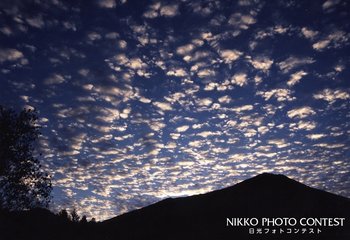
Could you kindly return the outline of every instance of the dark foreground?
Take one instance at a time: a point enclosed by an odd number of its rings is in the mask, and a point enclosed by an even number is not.
[[[6,212],[0,212],[0,239],[6,240],[43,239],[120,239],[124,240],[131,239],[173,240],[184,239],[198,240],[253,239],[303,239],[350,240],[350,199],[339,196],[323,191],[311,188],[281,175],[262,174],[228,188],[196,196],[164,200],[144,208],[98,223],[72,223],[46,210],[38,209],[27,212],[10,213]],[[261,222],[262,218],[284,218],[282,217],[295,218],[299,221],[302,218],[345,218],[343,226],[322,227],[312,226],[294,226],[268,227],[259,225],[255,227],[239,227],[227,226],[227,218],[256,218]],[[249,228],[254,229],[254,234],[249,234]],[[258,229],[262,230],[261,234],[257,233]],[[312,228],[315,233],[310,233]]]

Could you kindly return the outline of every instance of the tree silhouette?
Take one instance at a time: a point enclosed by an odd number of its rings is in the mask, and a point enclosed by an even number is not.
[[[0,207],[10,210],[24,210],[39,207],[47,207],[51,199],[50,194],[52,189],[50,177],[41,168],[39,160],[34,157],[34,145],[40,134],[39,127],[37,124],[37,112],[29,109],[25,109],[18,113],[10,109],[0,106]]]
[[[75,208],[73,208],[73,209],[70,213],[71,221],[74,222],[79,222],[80,218]]]
[[[83,216],[80,221],[80,223],[85,224],[87,223],[87,219],[86,215],[83,215]]]
[[[70,215],[69,217],[68,213],[66,209],[61,210],[58,214],[58,216],[59,216],[63,219],[69,221],[70,221]]]

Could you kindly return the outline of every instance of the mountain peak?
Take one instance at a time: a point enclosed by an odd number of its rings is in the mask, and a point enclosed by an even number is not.
[[[276,174],[267,172],[263,172],[265,173],[262,173],[250,179],[261,178],[268,178],[279,179],[277,178],[284,179],[289,179],[288,177],[282,174]]]
[[[243,183],[247,182],[252,183],[276,183],[281,184],[292,183],[296,184],[303,185],[303,184],[296,181],[282,174],[264,173],[263,173],[256,176],[246,180],[241,183]]]

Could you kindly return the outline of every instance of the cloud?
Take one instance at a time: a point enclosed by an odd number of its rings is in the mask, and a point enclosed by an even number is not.
[[[120,115],[120,111],[117,109],[113,108],[109,108],[105,107],[106,108],[102,108],[98,109],[99,114],[98,115],[96,118],[96,119],[101,121],[105,123],[113,123],[114,121],[119,119]]]
[[[158,132],[163,128],[167,125],[166,124],[162,122],[158,121],[152,121],[149,125],[150,129],[152,129],[154,131]]]
[[[254,59],[251,59],[249,56],[248,60],[253,66],[256,69],[265,71],[269,70],[273,63],[273,61],[266,57],[258,57]]]
[[[317,140],[327,136],[328,135],[322,134],[310,134],[306,135],[306,137],[312,140]]]
[[[145,103],[151,103],[151,100],[147,98],[143,97],[140,97],[139,101]]]
[[[196,47],[192,44],[185,44],[187,45],[183,45],[177,48],[176,50],[177,54],[182,55],[186,55],[192,52],[195,48]]]
[[[201,2],[192,2],[191,1],[190,6],[193,10],[194,13],[197,14],[201,15],[201,16],[205,17],[211,14],[214,10],[214,4],[209,3],[207,6],[202,5]]]
[[[304,26],[301,30],[301,31],[305,38],[310,39],[314,39],[314,36],[315,38],[318,34],[318,31],[315,31],[305,27]]]
[[[274,145],[278,148],[284,148],[290,145],[289,143],[286,143],[285,139],[275,139],[271,140],[268,140],[268,144]]]
[[[291,110],[287,112],[288,117],[291,118],[297,118],[302,119],[308,117],[308,116],[316,114],[316,113],[311,107],[307,106],[303,107],[297,108]]]
[[[302,70],[300,71],[299,71],[291,75],[290,79],[287,81],[287,85],[289,86],[293,86],[299,82],[303,76],[307,75],[307,72],[306,72]]]
[[[129,64],[128,64],[130,68],[135,69],[133,70],[141,69],[147,65],[144,63],[143,62],[141,59],[136,57],[137,58],[134,58],[130,59]]]
[[[267,153],[263,152],[255,152],[254,155],[259,158],[261,157],[265,157],[270,158],[274,157],[278,154],[275,152],[271,152]]]
[[[173,93],[168,95],[169,96],[164,97],[167,101],[172,103],[172,104],[176,102],[177,102],[181,103],[181,99],[182,99],[186,97],[186,94],[185,94],[181,92],[177,92]]]
[[[307,130],[308,131],[313,130],[317,126],[316,122],[312,121],[305,121],[301,120],[297,123],[291,123],[290,126],[289,125],[291,131],[303,130]]]
[[[126,49],[128,44],[127,43],[127,42],[123,40],[119,40],[118,43],[118,47],[121,49]]]
[[[8,61],[15,61],[20,59],[24,57],[23,53],[22,52],[17,50],[18,49],[7,48],[5,49],[0,49],[0,63],[2,63]]]
[[[242,105],[244,106],[240,106],[238,107],[232,108],[232,111],[239,112],[245,111],[249,111],[253,109],[253,106],[251,105]]]
[[[225,96],[218,98],[218,101],[221,103],[229,104],[232,100],[232,98],[230,96],[226,95]]]
[[[264,39],[268,37],[272,38],[276,35],[282,35],[286,34],[292,30],[291,26],[284,27],[281,25],[275,25],[277,26],[269,27],[259,31],[255,34],[255,39]],[[257,46],[255,45],[259,42],[253,41],[250,44],[251,49],[253,49]]]
[[[247,74],[243,73],[238,73],[234,75],[233,75],[231,79],[231,83],[242,87],[243,86],[247,84]]]
[[[172,76],[181,77],[187,76],[187,73],[185,69],[181,68],[175,68],[171,70],[166,73],[168,76]]]
[[[175,4],[171,4],[173,5],[166,5],[161,7],[160,10],[160,15],[162,16],[169,17],[173,17],[179,14],[179,11],[178,10],[179,6]]]
[[[187,125],[182,125],[184,126],[177,127],[176,130],[178,132],[184,132],[188,130],[189,128],[189,126]]]
[[[318,51],[322,51],[326,48],[337,48],[341,47],[345,44],[348,44],[349,36],[349,34],[348,34],[343,31],[334,31],[323,39],[320,40],[312,45],[313,48]]]
[[[126,108],[120,113],[120,117],[124,119],[128,118],[131,112],[131,108]]]
[[[295,68],[309,64],[311,64],[315,62],[315,60],[309,57],[296,57],[292,56],[279,63],[278,64],[279,68],[285,73],[286,73]]]
[[[99,40],[103,37],[98,33],[96,32],[89,32],[87,36],[90,41],[94,41]]]
[[[347,91],[340,89],[331,89],[327,88],[313,95],[314,98],[319,100],[323,100],[329,102],[329,103],[333,103],[338,100],[343,100],[350,99],[350,95]]]
[[[321,50],[328,46],[329,45],[331,41],[328,39],[324,39],[326,40],[322,40],[318,42],[313,44],[312,47],[316,50]]]
[[[199,71],[198,70],[198,74],[197,72],[198,77],[203,78],[213,76],[215,75],[215,71],[210,69],[203,69]]]
[[[315,144],[312,146],[318,147],[330,149],[342,148],[346,145],[344,144],[339,143],[337,144],[321,143],[317,144]]]
[[[262,126],[258,127],[258,132],[262,135],[268,132],[269,130],[270,129],[266,126]]]
[[[0,27],[0,32],[7,36],[9,36],[13,34],[13,32],[10,27],[6,26],[2,26],[4,27]]]
[[[244,136],[248,138],[250,138],[256,135],[257,133],[258,132],[254,129],[250,128],[251,129],[245,129],[242,131]]]
[[[76,26],[74,22],[65,21],[62,23],[65,29],[75,31],[77,30]]]
[[[43,20],[42,17],[43,16],[38,15],[40,16],[38,16],[31,18],[27,18],[26,21],[29,25],[36,28],[41,28],[45,26],[43,25],[45,25]]]
[[[266,101],[272,98],[272,97],[278,99],[276,100],[280,102],[285,101],[292,101],[296,98],[291,96],[291,91],[288,89],[284,89],[280,88],[282,89],[273,89],[269,91],[259,91],[255,94],[262,96]]]
[[[142,15],[146,18],[152,18],[150,19],[158,17],[158,12],[161,6],[161,3],[159,2],[157,2],[149,6],[149,10],[148,10]]]
[[[65,82],[65,77],[60,74],[54,73],[56,74],[53,74],[49,77],[44,80],[44,84],[49,85],[57,84],[61,84],[61,83]]]
[[[196,134],[198,136],[202,136],[200,137],[206,138],[210,136],[216,136],[221,134],[218,132],[204,131]]]
[[[231,15],[228,21],[228,24],[239,29],[241,29],[245,30],[249,28],[249,26],[256,23],[256,19],[251,15],[244,15],[241,13],[235,13]]]
[[[210,98],[203,98],[196,100],[196,104],[199,106],[210,106],[212,104],[213,100]]]
[[[154,105],[164,111],[168,111],[173,109],[171,105],[171,104],[163,102],[153,102],[153,106]]]
[[[178,133],[171,133],[169,134],[171,138],[175,140],[180,139],[178,138],[182,135]]]
[[[115,8],[116,6],[116,1],[114,0],[98,0],[98,5],[102,8]]]
[[[322,5],[322,7],[324,10],[328,10],[328,9],[333,7],[339,3],[340,3],[340,0],[329,0],[325,1]]]
[[[231,50],[225,49],[227,50],[221,50],[219,53],[221,57],[224,61],[224,62],[228,64],[233,62],[239,58],[242,54],[243,53],[236,50]]]
[[[160,16],[169,17],[173,17],[179,14],[179,5],[175,4],[164,5],[163,6],[161,2],[157,2],[155,3],[150,5],[149,8],[143,15],[146,18],[155,18]]]

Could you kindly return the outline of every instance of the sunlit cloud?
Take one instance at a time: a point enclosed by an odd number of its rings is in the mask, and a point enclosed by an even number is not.
[[[326,137],[326,135],[324,134],[309,134],[305,136],[308,136],[306,137],[312,140],[316,140],[320,139],[324,137]]]
[[[47,85],[57,84],[61,84],[61,83],[65,82],[65,80],[64,76],[63,76],[60,74],[52,74],[52,75],[44,80],[44,83]]]
[[[6,48],[8,49],[0,49],[0,63],[7,61],[15,61],[20,59],[24,57],[23,53],[20,51],[16,49]]]
[[[115,8],[116,6],[116,0],[98,0],[98,5],[103,8]]]
[[[307,75],[307,72],[303,71],[299,71],[295,73],[293,73],[290,77],[290,78],[287,82],[288,85],[291,86],[295,85],[296,84],[301,80],[303,76]]]
[[[255,94],[262,96],[266,101],[271,99],[272,98],[276,98],[278,102],[287,101],[291,101],[295,99],[295,98],[291,96],[292,94],[290,90],[288,89],[273,89],[269,91],[259,91]]]
[[[326,10],[333,7],[339,3],[340,3],[340,0],[329,0],[325,1],[322,5],[322,7],[325,11]]]
[[[227,49],[225,50],[221,50],[219,53],[222,58],[224,61],[224,62],[229,64],[230,63],[238,59],[242,54],[242,53],[236,50],[231,50]]]
[[[233,75],[231,79],[231,83],[242,87],[243,86],[247,84],[247,75],[244,73],[238,73],[234,75]]]
[[[36,28],[40,28],[44,27],[45,24],[44,23],[43,19],[41,15],[39,15],[31,18],[27,18],[26,21],[30,26]]]
[[[183,125],[185,126],[181,126],[177,128],[176,129],[177,132],[184,132],[188,130],[189,128],[189,126],[187,125]]]
[[[164,102],[153,102],[153,106],[154,105],[160,109],[164,111],[172,110],[172,108],[171,104]]]
[[[231,15],[228,21],[228,24],[235,27],[240,29],[244,29],[244,30],[249,28],[249,26],[256,23],[256,19],[251,15],[245,15],[241,13],[235,13]]]
[[[317,114],[316,113],[311,107],[305,106],[307,107],[304,107],[293,109],[287,112],[288,117],[291,118],[305,118],[311,115]]]
[[[318,31],[315,31],[306,27],[304,27],[301,29],[303,36],[304,34],[304,37],[308,39],[312,39],[318,35]]]
[[[339,89],[332,90],[332,89],[327,88],[313,95],[314,98],[326,101],[330,103],[334,103],[337,100],[345,100],[350,98],[350,94],[347,91]]]
[[[279,68],[284,72],[286,73],[293,69],[297,68],[298,67],[314,63],[315,61],[315,60],[309,57],[299,57],[291,56],[283,61],[278,63]]]
[[[248,58],[248,60],[253,66],[255,68],[259,70],[263,70],[265,71],[269,70],[273,63],[273,61],[266,57],[257,57],[259,58],[252,59]]]

